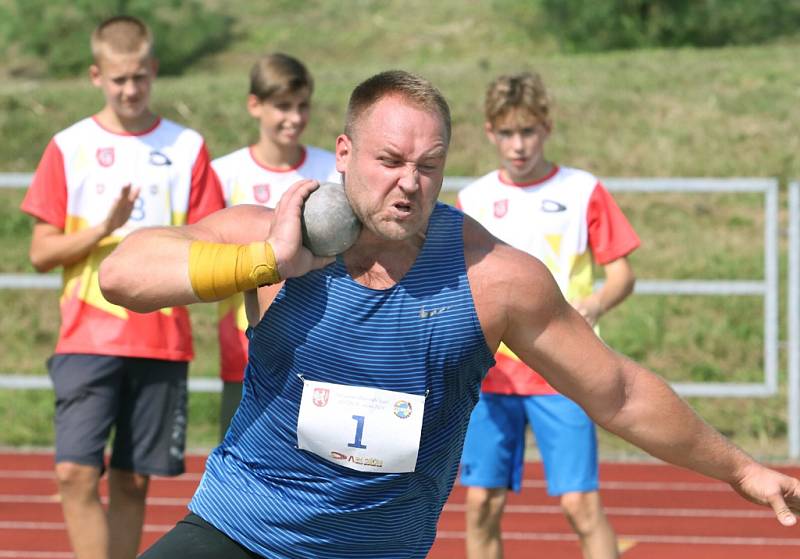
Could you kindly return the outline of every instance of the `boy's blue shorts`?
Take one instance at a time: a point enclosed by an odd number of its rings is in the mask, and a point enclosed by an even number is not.
[[[461,485],[488,488],[507,488],[520,492],[524,464],[526,425],[531,424],[542,457],[549,496],[558,496],[568,492],[589,492],[598,490],[598,467],[596,430],[593,422],[579,406],[561,394],[524,396],[482,393],[478,403],[472,413],[467,432],[461,464]]]

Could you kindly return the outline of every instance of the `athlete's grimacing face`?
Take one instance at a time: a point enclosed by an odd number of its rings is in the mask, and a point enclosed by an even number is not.
[[[416,106],[398,96],[389,96],[379,101],[364,113],[356,123],[352,138],[343,134],[338,137],[336,147],[337,170],[344,175],[345,188],[353,209],[369,232],[384,240],[404,240],[424,231],[441,189],[448,146],[442,117]]]
[[[123,123],[131,124],[150,116],[149,105],[151,87],[157,72],[157,61],[148,55],[130,54],[118,54],[106,52],[98,62],[90,67],[90,77],[93,84],[102,90],[106,103]]]
[[[515,108],[494,123],[487,122],[485,126],[488,138],[497,148],[502,167],[509,179],[514,182],[523,183],[538,179],[547,172],[547,164],[543,152],[545,142],[550,133],[551,128],[549,124],[528,113]]]

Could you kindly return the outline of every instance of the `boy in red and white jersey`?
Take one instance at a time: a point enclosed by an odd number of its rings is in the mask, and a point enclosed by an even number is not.
[[[274,208],[285,191],[300,179],[341,182],[335,167],[335,157],[332,152],[300,143],[300,138],[309,121],[314,82],[310,73],[300,60],[282,53],[272,53],[259,59],[251,69],[247,109],[251,116],[259,122],[259,138],[257,142],[214,160],[212,165],[222,184],[226,205],[253,204]],[[220,414],[220,439],[224,436],[241,399],[244,371],[247,363],[248,341],[245,335],[247,324],[243,297],[240,293],[220,303],[219,309],[220,375],[223,381],[223,391]]]
[[[639,245],[639,238],[599,179],[584,171],[553,164],[544,157],[544,145],[552,129],[549,98],[538,74],[523,73],[497,78],[488,88],[485,101],[485,130],[490,141],[497,149],[502,168],[484,176],[459,192],[457,205],[501,240],[540,259],[552,273],[565,297],[593,327],[601,315],[624,300],[632,291],[635,278],[626,256]],[[467,500],[467,549],[469,559],[502,557],[500,522],[508,489],[520,490],[524,457],[526,424],[531,424],[544,464],[549,494],[559,496],[563,510],[580,540],[584,557],[595,559],[618,558],[615,533],[605,517],[598,491],[598,462],[595,426],[582,409],[554,389],[501,342],[494,366],[483,381],[481,398],[471,417],[462,458],[461,484],[469,486]],[[604,269],[606,280],[600,290],[593,292],[595,262]]]
[[[104,95],[105,104],[99,112],[56,134],[47,146],[21,208],[36,219],[30,249],[31,262],[40,273],[62,265],[64,286],[60,302],[62,320],[57,347],[47,366],[56,392],[56,471],[63,511],[74,553],[78,557],[135,557],[140,540],[149,475],[178,475],[184,471],[187,369],[193,353],[189,316],[185,307],[166,308],[154,313],[139,314],[107,302],[99,290],[97,275],[99,264],[126,235],[142,227],[182,225],[196,221],[224,206],[220,185],[211,169],[205,142],[199,133],[153,114],[149,108],[150,90],[157,71],[152,35],[146,25],[135,17],[117,16],[100,23],[90,38],[94,61],[90,68],[90,80]],[[98,492],[99,479],[105,470],[104,450],[113,427],[115,433],[109,471],[109,511],[103,509]]]

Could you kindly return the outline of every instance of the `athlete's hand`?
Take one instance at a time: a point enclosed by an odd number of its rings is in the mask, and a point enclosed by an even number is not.
[[[140,190],[139,186],[134,188],[130,183],[122,187],[119,197],[116,199],[106,218],[103,223],[103,227],[105,235],[109,235],[127,222],[131,215],[134,207],[135,202],[139,195]]]
[[[312,270],[323,267],[335,261],[335,257],[324,257],[316,256],[302,244],[301,216],[303,203],[313,191],[319,187],[319,182],[315,180],[301,180],[291,186],[281,198],[274,212],[269,234],[267,240],[271,245],[276,258],[278,269],[281,279],[285,279],[300,276]]]
[[[800,480],[785,475],[756,463],[747,467],[740,480],[731,484],[734,489],[747,500],[762,505],[771,507],[780,523],[785,526],[791,526],[797,523],[797,516],[800,512]]]

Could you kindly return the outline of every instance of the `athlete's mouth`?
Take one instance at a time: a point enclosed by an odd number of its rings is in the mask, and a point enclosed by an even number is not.
[[[403,214],[407,214],[411,212],[412,208],[411,203],[405,202],[397,202],[392,205],[397,211]]]

